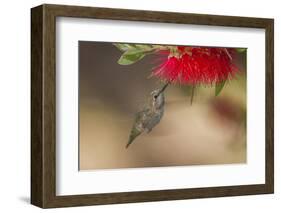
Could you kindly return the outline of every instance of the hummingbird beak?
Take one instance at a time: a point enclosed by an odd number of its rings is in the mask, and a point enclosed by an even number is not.
[[[168,83],[166,83],[158,93],[157,96],[163,92],[164,92],[166,88],[167,88],[170,83],[169,81]]]

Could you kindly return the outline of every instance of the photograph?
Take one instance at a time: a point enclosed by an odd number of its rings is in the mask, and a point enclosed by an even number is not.
[[[79,63],[79,171],[113,169],[179,166],[192,166],[226,164],[247,164],[247,159],[247,61],[247,48],[239,47],[223,47],[159,44],[124,43],[112,42],[78,41]]]

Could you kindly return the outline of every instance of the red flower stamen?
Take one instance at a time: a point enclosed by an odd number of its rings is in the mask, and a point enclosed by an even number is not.
[[[153,71],[153,75],[170,82],[175,83],[196,85],[197,84],[212,84],[221,82],[230,79],[234,77],[238,70],[232,61],[236,50],[229,48],[213,48],[193,47],[181,46],[177,48],[177,54],[170,51],[165,53],[167,57],[162,64]]]

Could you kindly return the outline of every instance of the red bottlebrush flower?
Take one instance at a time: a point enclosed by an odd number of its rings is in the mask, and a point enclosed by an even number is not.
[[[238,70],[234,64],[233,65],[232,59],[234,56],[235,50],[230,48],[213,48],[197,47],[179,46],[179,47],[172,49],[167,53],[163,53],[167,55],[167,57],[164,62],[153,71],[153,75],[170,82],[175,83],[196,85],[197,84],[210,84],[219,83],[226,80],[231,79],[236,74]]]

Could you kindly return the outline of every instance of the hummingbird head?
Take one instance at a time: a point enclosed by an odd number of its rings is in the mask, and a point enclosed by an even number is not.
[[[152,102],[152,106],[156,108],[157,109],[159,109],[164,106],[165,99],[164,96],[164,90],[167,88],[168,84],[167,84],[162,87],[163,88],[157,89],[151,92]]]
[[[160,91],[162,90],[159,89],[157,89],[151,92],[152,106],[156,108],[156,109],[160,109],[164,104],[164,93]]]

